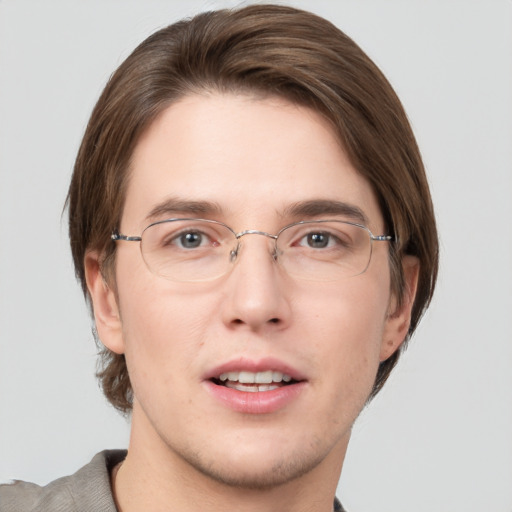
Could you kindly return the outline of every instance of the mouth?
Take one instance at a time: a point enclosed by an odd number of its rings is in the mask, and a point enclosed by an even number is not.
[[[271,358],[252,360],[245,358],[240,358],[232,360],[214,368],[204,376],[205,389],[223,406],[238,413],[255,415],[272,413],[282,410],[295,403],[308,387],[308,378],[297,369],[277,359]]]
[[[299,382],[287,374],[277,370],[268,369],[263,371],[254,372],[245,370],[241,371],[231,371],[222,373],[217,376],[210,379],[214,384],[239,391],[252,393],[272,391],[284,387],[295,384]]]

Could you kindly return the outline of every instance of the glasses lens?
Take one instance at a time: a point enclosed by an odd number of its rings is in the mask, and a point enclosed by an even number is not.
[[[142,255],[149,269],[156,274],[175,281],[205,281],[213,279],[227,272],[230,262],[230,252],[236,244],[236,239],[233,232],[226,226],[214,221],[187,219],[183,220],[168,220],[155,223],[147,227],[143,232],[141,245]]]
[[[188,282],[212,280],[228,272],[233,260],[232,255],[238,244],[235,233],[225,225],[219,222],[200,219],[172,219],[154,223],[147,227],[142,234],[141,248],[143,257],[149,269],[155,274],[175,281]],[[369,230],[363,226],[340,221],[304,221],[284,228],[279,234],[276,242],[278,262],[285,272],[300,279],[319,281],[330,281],[355,276],[364,272],[368,266],[371,255],[371,239]]]
[[[279,260],[288,273],[302,279],[322,281],[327,281],[350,277],[363,273],[368,266],[371,255],[371,242],[370,233],[364,226],[338,221],[305,221],[288,227],[280,232],[277,243]]]

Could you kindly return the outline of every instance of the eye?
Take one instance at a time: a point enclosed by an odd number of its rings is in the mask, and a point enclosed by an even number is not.
[[[183,233],[177,237],[170,241],[186,249],[191,249],[199,247],[202,245],[206,238],[204,234],[197,231],[193,231],[189,232]]]
[[[201,257],[211,253],[210,249],[215,249],[230,243],[229,242],[232,237],[232,233],[229,228],[219,223],[197,219],[173,219],[165,221],[157,222],[147,227],[143,234],[143,245],[145,253],[158,251],[169,255],[170,253],[179,254],[183,257],[187,254],[194,257]]]
[[[212,247],[216,247],[220,245],[219,236],[213,233],[206,233],[205,231],[189,228],[176,233],[171,234],[165,238],[164,246],[173,246],[179,249],[188,250]]]
[[[298,246],[307,247],[313,249],[321,249],[330,248],[342,245],[344,245],[340,239],[340,238],[329,232],[325,231],[317,231],[308,233],[299,240],[297,244]]]
[[[328,247],[331,241],[331,235],[327,233],[323,232],[319,232],[317,233],[310,233],[305,237],[307,245],[312,248],[319,249]]]

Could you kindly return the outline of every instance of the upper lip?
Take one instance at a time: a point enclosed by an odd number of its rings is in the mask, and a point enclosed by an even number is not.
[[[278,359],[269,357],[255,360],[242,357],[225,362],[216,366],[210,370],[207,371],[204,377],[204,380],[209,380],[218,378],[221,374],[229,372],[238,372],[242,371],[255,372],[261,372],[269,370],[277,371],[290,376],[295,381],[303,381],[307,379],[305,377],[300,371]]]

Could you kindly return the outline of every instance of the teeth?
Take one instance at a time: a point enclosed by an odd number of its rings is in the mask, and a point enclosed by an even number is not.
[[[238,382],[242,383],[246,383],[251,384],[249,383],[254,383],[257,375],[251,372],[243,371],[241,373],[240,371],[238,378]]]
[[[272,372],[272,380],[275,382],[280,382],[285,379],[282,377],[284,377],[282,373],[277,371],[273,371],[275,372]],[[287,375],[286,377],[288,377]],[[291,378],[290,379],[291,381]]]
[[[245,385],[237,382],[227,381],[225,386],[239,391],[252,392],[259,392],[270,391],[278,388],[278,385],[273,385],[263,384],[255,386],[251,385]]]
[[[289,382],[292,380],[291,376],[278,371],[266,370],[268,371],[256,372],[243,371],[239,372],[227,372],[220,375],[218,379],[224,382],[229,381],[234,382],[238,382],[242,384],[271,384],[272,382],[277,383],[284,381],[285,382]],[[256,388],[251,387],[251,390]]]
[[[272,383],[273,379],[273,371],[269,370],[264,372],[259,372],[255,374],[254,382],[260,384],[268,384]]]
[[[229,372],[227,375],[228,380],[234,380],[232,381],[238,380],[238,377],[239,373],[237,372]]]

